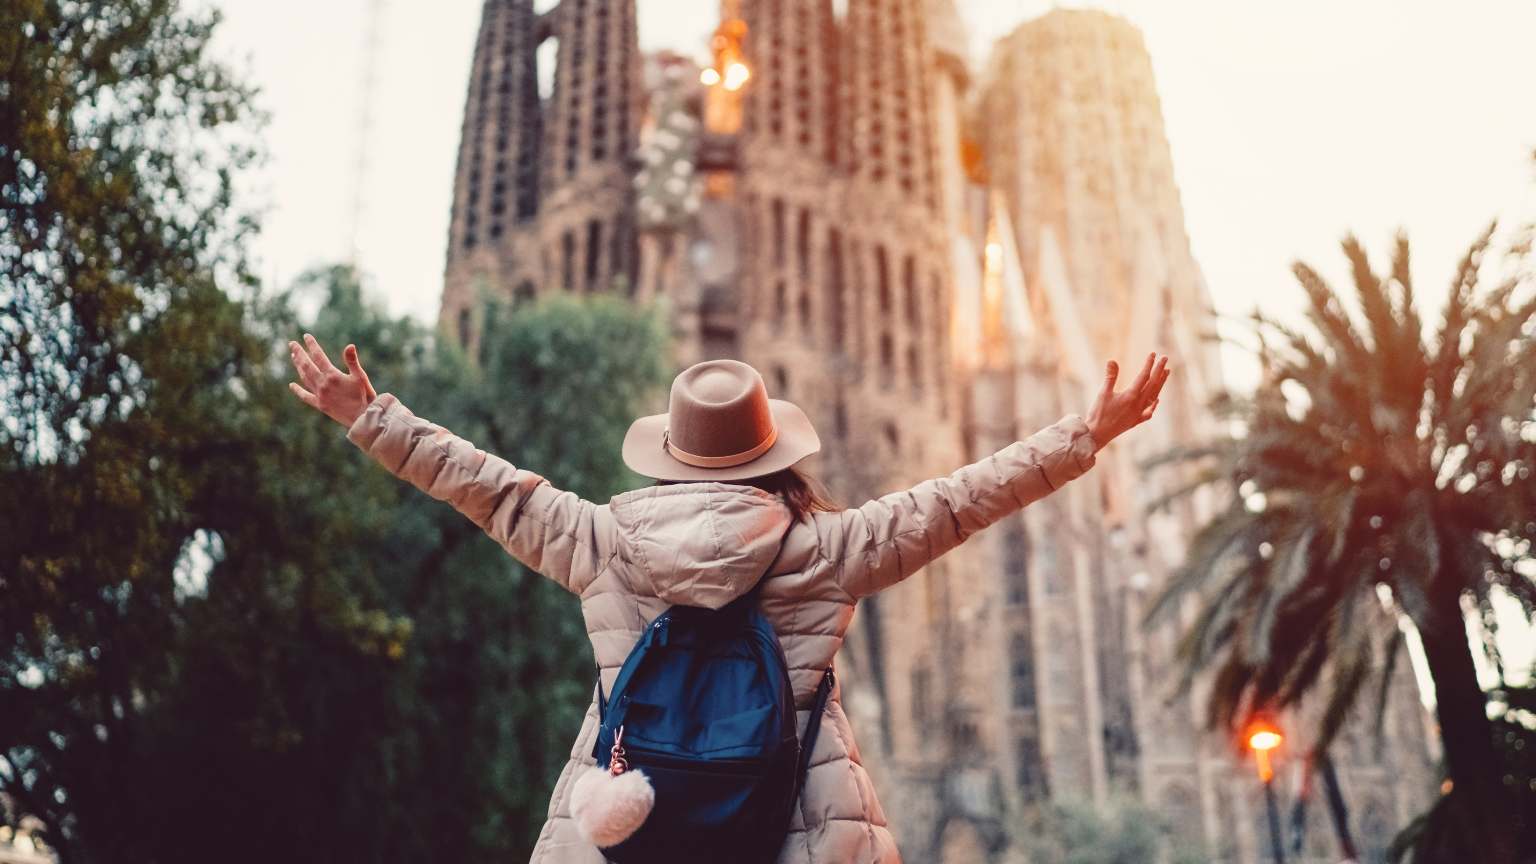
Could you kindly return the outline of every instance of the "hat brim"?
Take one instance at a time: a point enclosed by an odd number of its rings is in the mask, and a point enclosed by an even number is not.
[[[639,417],[628,428],[622,447],[622,460],[637,474],[659,480],[684,481],[728,481],[764,476],[788,467],[820,450],[820,439],[803,410],[790,402],[769,398],[768,403],[779,433],[773,446],[749,462],[722,468],[704,468],[679,461],[662,447],[663,433],[668,425],[669,415],[664,413]]]

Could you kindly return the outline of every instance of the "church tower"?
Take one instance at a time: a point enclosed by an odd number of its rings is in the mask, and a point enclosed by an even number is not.
[[[566,0],[542,13],[535,12],[532,0],[486,0],[471,70],[456,176],[440,325],[465,345],[473,343],[481,292],[520,303],[546,290],[587,292],[632,290],[636,257],[630,182],[640,114],[639,61],[634,0]],[[551,40],[557,45],[553,93],[541,98],[537,58],[540,47]]]

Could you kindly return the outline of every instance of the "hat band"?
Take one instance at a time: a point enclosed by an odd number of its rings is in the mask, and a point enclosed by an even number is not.
[[[765,439],[753,448],[734,454],[719,456],[707,456],[694,454],[680,449],[670,441],[669,430],[664,429],[662,439],[663,449],[679,461],[696,467],[709,468],[721,468],[732,467],[749,462],[766,452],[776,441],[778,429],[776,425],[771,427]]]

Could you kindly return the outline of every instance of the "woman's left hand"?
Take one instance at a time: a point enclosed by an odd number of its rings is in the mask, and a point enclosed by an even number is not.
[[[352,374],[344,373],[334,366],[316,339],[311,334],[304,334],[303,345],[293,341],[288,342],[291,359],[302,383],[290,383],[289,388],[301,401],[344,426],[350,427],[377,395],[359,361],[355,345],[349,344],[344,351],[344,360]]]
[[[1126,390],[1115,392],[1119,365],[1112,360],[1107,363],[1104,384],[1086,419],[1092,438],[1100,450],[1117,436],[1152,417],[1158,402],[1160,392],[1171,371],[1167,366],[1167,354],[1160,357],[1154,352],[1148,356],[1142,369]]]

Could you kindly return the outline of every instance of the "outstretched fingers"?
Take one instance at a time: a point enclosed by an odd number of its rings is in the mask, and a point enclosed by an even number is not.
[[[308,353],[297,342],[289,341],[291,360],[303,383],[311,392],[319,392],[322,377],[320,371]]]
[[[1144,404],[1156,401],[1164,384],[1167,380],[1171,371],[1167,364],[1168,359],[1165,354],[1159,361],[1151,379],[1141,391],[1140,397]]]
[[[306,390],[297,383],[291,381],[288,386],[291,392],[302,402],[310,407],[320,410],[321,406],[318,398],[312,393]]]
[[[1113,359],[1106,363],[1106,372],[1103,385],[1095,401],[1094,409],[1095,413],[1100,412],[1113,396],[1118,373],[1118,365]]]
[[[317,339],[307,332],[303,337],[305,347],[309,356],[321,372],[340,374],[340,370],[332,363]]]
[[[376,393],[366,372],[360,362],[355,344],[348,344],[344,350],[344,360],[351,374],[355,376],[358,381],[363,395],[371,402]]]
[[[1127,388],[1130,393],[1141,393],[1146,386],[1152,373],[1154,360],[1156,356],[1155,352],[1148,355],[1142,367],[1137,376]]]

